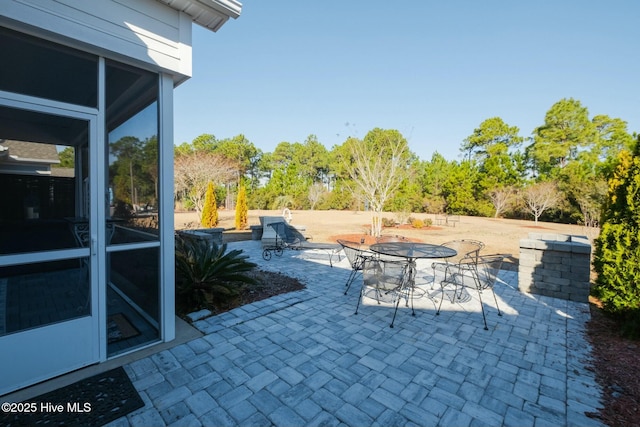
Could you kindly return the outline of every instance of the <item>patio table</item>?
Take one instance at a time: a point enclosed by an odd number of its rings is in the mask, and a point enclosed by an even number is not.
[[[451,248],[436,244],[413,242],[387,242],[385,243],[378,243],[374,244],[369,247],[370,251],[383,255],[408,259],[408,262],[405,270],[400,292],[407,292],[407,306],[410,291],[412,307],[412,315],[416,316],[413,307],[413,297],[415,288],[416,262],[417,259],[426,259],[447,258],[457,255],[457,251]],[[400,299],[399,297],[396,307],[396,313]]]

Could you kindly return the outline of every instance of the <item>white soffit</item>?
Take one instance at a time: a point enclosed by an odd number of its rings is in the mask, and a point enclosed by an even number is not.
[[[241,13],[242,4],[235,0],[156,0],[167,5],[176,10],[184,13],[191,17],[192,21],[215,32],[222,27],[229,17],[236,19]]]

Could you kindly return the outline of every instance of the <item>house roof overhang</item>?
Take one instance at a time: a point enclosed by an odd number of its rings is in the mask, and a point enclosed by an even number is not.
[[[191,17],[192,21],[202,26],[215,32],[221,28],[230,17],[235,19],[241,15],[242,4],[235,0],[156,0],[180,12],[184,13]]]

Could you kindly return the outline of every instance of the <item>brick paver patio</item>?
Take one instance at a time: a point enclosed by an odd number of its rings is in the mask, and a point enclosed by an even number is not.
[[[419,262],[418,284],[426,294],[416,302],[416,316],[412,318],[410,309],[401,305],[393,330],[389,326],[393,310],[366,298],[357,315],[353,315],[359,291],[357,282],[345,297],[344,284],[350,270],[344,257],[331,268],[324,252],[285,251],[282,258],[273,257],[269,262],[262,260],[259,240],[229,244],[246,251],[262,268],[300,278],[308,288],[252,304],[195,323],[205,336],[124,366],[146,404],[143,408],[109,424],[115,426],[183,425],[188,426],[401,426],[405,425],[428,426],[598,426],[602,424],[585,414],[596,411],[600,404],[601,390],[587,366],[591,349],[583,334],[589,316],[588,304],[520,293],[517,289],[517,272],[502,271],[496,291],[504,316],[498,317],[492,297],[485,298],[489,331],[485,331],[477,296],[466,294],[458,304],[444,301],[442,314],[435,316],[440,289],[430,290],[428,261]]]

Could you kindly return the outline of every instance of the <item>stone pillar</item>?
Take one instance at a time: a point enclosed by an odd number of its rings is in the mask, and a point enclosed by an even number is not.
[[[263,226],[261,225],[251,225],[250,227],[252,234],[252,240],[261,240],[263,235]]]
[[[519,278],[519,290],[523,292],[548,296],[579,302],[588,302],[590,287],[591,244],[586,236],[542,233],[530,233],[527,239],[520,239]]]

